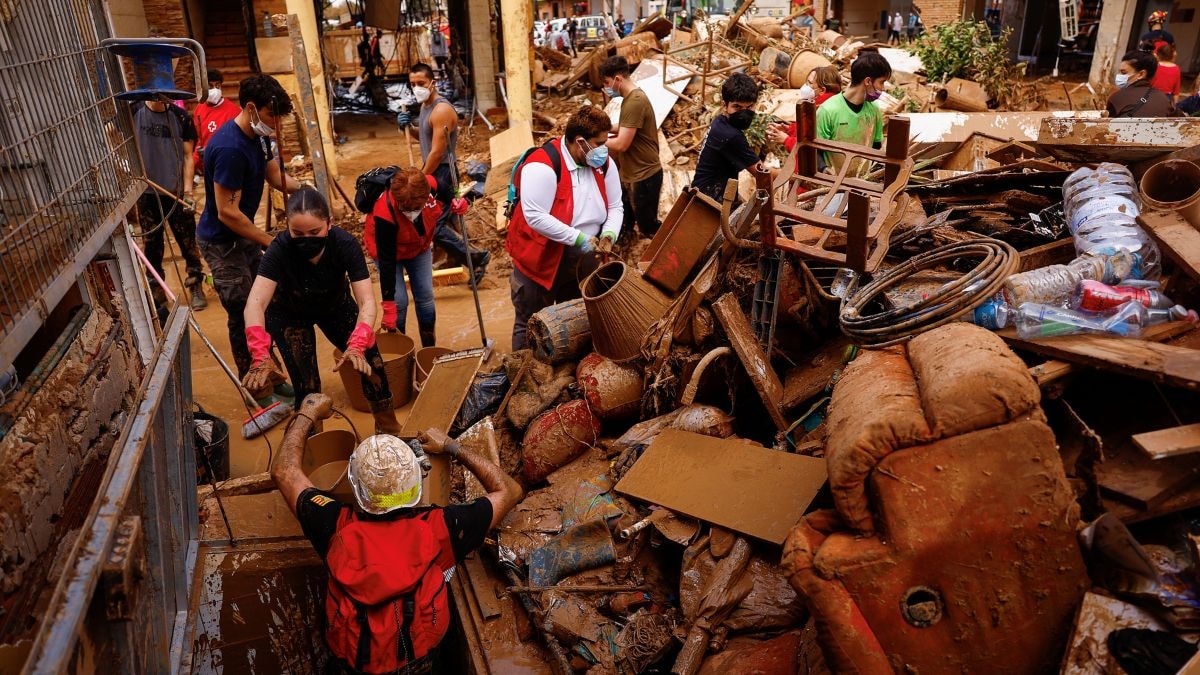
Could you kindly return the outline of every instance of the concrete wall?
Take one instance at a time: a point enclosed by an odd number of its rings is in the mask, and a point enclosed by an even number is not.
[[[115,37],[145,37],[148,32],[148,26],[144,8],[141,0],[111,0],[108,4]]]
[[[93,294],[105,294],[104,303],[96,302],[80,332],[0,444],[0,592],[10,594],[25,584],[42,584],[49,567],[47,558],[72,541],[57,526],[80,469],[94,460],[104,462],[118,435],[124,414],[136,393],[141,368],[123,317],[123,299],[106,291],[89,273],[88,284]],[[90,486],[93,496],[81,495],[85,513],[93,498],[97,485]],[[106,310],[105,305],[115,308],[115,315]]]
[[[467,21],[466,32],[467,47],[466,51],[470,59],[472,87],[476,93],[478,107],[485,110],[499,105],[496,81],[498,70],[497,54],[498,36],[498,27],[491,15],[492,3],[487,0],[467,0],[466,7]]]

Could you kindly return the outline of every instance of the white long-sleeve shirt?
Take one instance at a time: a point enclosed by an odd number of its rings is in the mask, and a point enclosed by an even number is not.
[[[570,223],[565,223],[550,214],[557,189],[556,177],[552,166],[539,162],[529,162],[521,169],[519,182],[520,206],[527,222],[532,229],[553,241],[569,246],[574,246],[580,232],[592,238],[608,231],[619,237],[623,219],[622,191],[617,168],[610,157],[604,181],[607,200],[606,206],[594,177],[594,170],[586,165],[577,165],[568,151],[561,154],[563,172],[570,174],[573,190],[573,213]]]

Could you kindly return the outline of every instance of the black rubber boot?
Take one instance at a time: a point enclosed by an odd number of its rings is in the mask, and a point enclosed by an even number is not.
[[[436,332],[434,326],[430,325],[431,326],[421,326],[419,329],[419,333],[422,347],[431,347],[436,346]]]

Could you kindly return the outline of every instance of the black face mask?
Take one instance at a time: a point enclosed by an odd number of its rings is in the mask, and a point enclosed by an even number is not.
[[[745,109],[728,115],[730,125],[739,130],[745,130],[750,127],[754,119],[755,114],[753,110]]]
[[[327,236],[313,237],[300,237],[292,236],[289,242],[289,250],[306,260],[312,259],[322,253],[326,245]]]

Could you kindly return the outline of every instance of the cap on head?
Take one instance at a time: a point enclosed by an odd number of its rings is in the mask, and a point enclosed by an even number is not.
[[[358,505],[364,512],[377,515],[417,505],[421,497],[421,467],[414,452],[405,442],[393,436],[384,434],[372,436],[364,440],[356,447],[349,460],[348,474]]]

